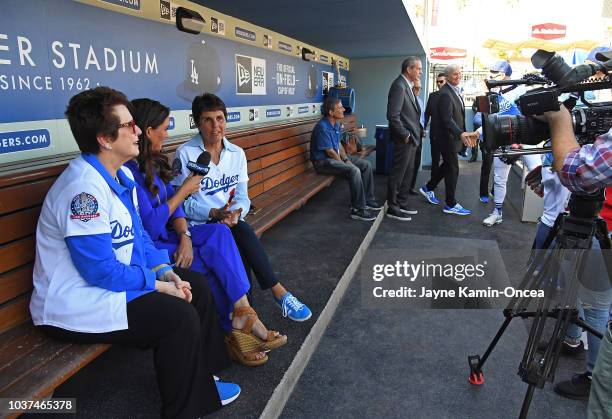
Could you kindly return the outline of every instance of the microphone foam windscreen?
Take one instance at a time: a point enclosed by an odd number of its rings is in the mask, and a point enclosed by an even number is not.
[[[208,151],[204,151],[198,156],[197,160],[197,164],[203,166],[207,166],[210,164],[211,156],[209,152]]]

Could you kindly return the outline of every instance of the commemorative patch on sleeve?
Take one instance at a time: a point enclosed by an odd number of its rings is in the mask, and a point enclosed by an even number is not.
[[[93,195],[83,192],[74,197],[71,202],[70,207],[71,212],[70,219],[75,220],[79,220],[85,222],[100,216],[98,209],[99,205],[97,199]]]
[[[172,169],[172,173],[173,177],[176,177],[182,174],[182,166],[181,162],[179,158],[175,158],[173,162]]]

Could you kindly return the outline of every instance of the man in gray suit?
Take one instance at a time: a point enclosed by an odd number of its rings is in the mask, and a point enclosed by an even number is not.
[[[387,117],[389,124],[389,132],[390,138],[393,143],[393,155],[391,168],[388,180],[388,207],[387,216],[402,221],[411,221],[410,215],[418,214],[416,210],[412,209],[409,204],[409,195],[413,174],[413,168],[415,152],[421,141],[423,126],[420,120],[421,110],[412,90],[415,80],[420,79],[422,72],[422,62],[417,56],[411,56],[402,61],[401,74],[393,81],[388,94]]]

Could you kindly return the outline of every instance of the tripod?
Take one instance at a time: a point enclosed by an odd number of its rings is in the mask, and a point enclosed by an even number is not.
[[[586,252],[592,247],[593,237],[598,241],[601,249],[610,249],[611,245],[605,221],[596,216],[604,203],[603,189],[595,196],[571,195],[569,203],[569,213],[559,214],[541,250],[537,251],[520,284],[520,289],[544,290],[544,298],[539,298],[534,311],[527,311],[534,297],[514,297],[503,311],[505,320],[482,357],[476,355],[467,357],[470,367],[469,382],[474,385],[480,385],[484,383],[482,368],[484,364],[513,318],[532,318],[533,320],[523,357],[517,373],[528,386],[519,417],[523,419],[527,416],[535,388],[543,388],[546,381],[553,381],[555,372],[566,331],[571,323],[579,326],[601,339],[603,335],[580,319],[576,305],[579,280],[583,278],[583,274],[586,266]],[[553,295],[557,295],[557,285],[562,261],[567,259],[572,261],[566,285],[566,290],[559,303],[553,305]],[[537,352],[538,347],[547,318],[556,319],[552,335],[544,353]],[[612,270],[612,262],[608,256],[602,254],[609,280]]]

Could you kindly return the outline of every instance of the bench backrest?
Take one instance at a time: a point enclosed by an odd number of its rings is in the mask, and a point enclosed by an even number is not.
[[[7,167],[0,172],[0,333],[5,331],[30,319],[29,303],[32,286],[32,273],[35,255],[35,239],[36,227],[42,204],[48,190],[65,167],[71,156],[63,159],[55,158],[52,163],[30,170],[19,169],[19,165],[15,165],[13,170]],[[249,183],[249,196],[254,198],[309,169],[309,146],[310,134],[316,122],[316,118],[303,121],[280,125],[230,132],[227,137],[234,143],[244,148],[248,159]],[[187,139],[183,138],[179,140],[169,141],[164,151],[172,157],[176,148]],[[345,121],[345,129],[354,128],[354,117],[348,117]]]

